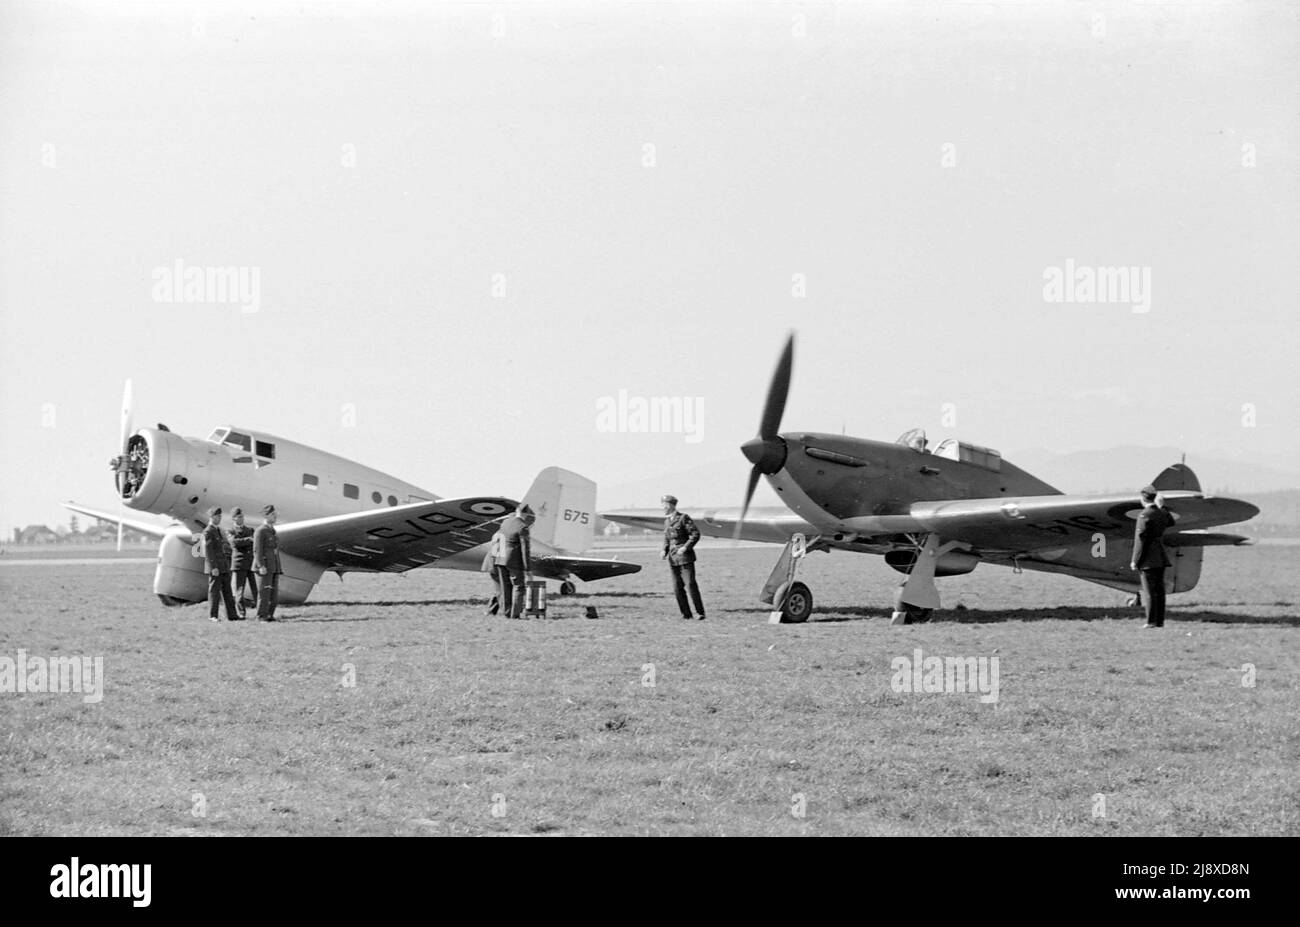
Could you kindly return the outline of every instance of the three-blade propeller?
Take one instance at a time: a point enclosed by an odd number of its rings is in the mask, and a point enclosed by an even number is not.
[[[733,538],[740,539],[746,515],[761,476],[775,474],[784,466],[787,450],[784,440],[778,434],[788,395],[792,370],[794,342],[794,334],[790,333],[771,380],[759,427],[758,436],[742,445],[742,451],[752,465],[748,480],[742,511]]]

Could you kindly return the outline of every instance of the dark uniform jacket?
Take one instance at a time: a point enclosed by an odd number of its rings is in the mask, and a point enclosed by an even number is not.
[[[254,529],[246,524],[242,526],[234,526],[227,533],[232,552],[231,571],[250,570],[253,566],[253,543]]]
[[[498,564],[513,570],[531,571],[530,528],[518,515],[506,519],[500,530],[502,558],[498,558]]]
[[[263,523],[254,531],[254,567],[259,570],[264,567],[268,574],[282,573],[281,565],[278,550],[278,537],[275,527],[269,524]]]
[[[1173,516],[1165,509],[1155,506],[1145,506],[1136,520],[1133,561],[1139,569],[1155,569],[1167,567],[1171,564],[1161,538],[1165,530],[1174,524]]]
[[[202,535],[205,566],[205,572],[209,574],[214,569],[224,572],[229,572],[231,568],[231,549],[222,530],[218,527],[210,524],[204,528]]]
[[[690,516],[680,512],[675,512],[665,519],[665,526],[663,552],[668,555],[670,563],[678,566],[696,562],[694,548],[700,537],[700,533]]]

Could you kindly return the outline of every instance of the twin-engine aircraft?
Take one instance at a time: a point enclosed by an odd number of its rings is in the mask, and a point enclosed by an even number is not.
[[[283,571],[278,600],[287,606],[304,602],[324,572],[402,572],[422,567],[479,571],[491,536],[518,504],[511,498],[492,496],[443,499],[426,490],[350,460],[264,432],[234,427],[218,427],[205,439],[180,436],[165,427],[133,429],[129,380],[123,402],[121,452],[111,462],[121,505],[134,510],[169,516],[177,522],[168,526],[65,502],[65,508],[119,525],[124,526],[161,539],[153,590],[166,606],[207,601],[207,581],[197,543],[209,509],[221,506],[227,520],[233,507],[241,507],[255,526],[266,503],[274,504],[279,520],[277,530]],[[532,530],[533,576],[560,581],[563,594],[574,592],[573,579],[591,581],[638,572],[639,564],[579,556],[593,544],[596,483],[570,471],[551,466],[540,472],[524,499],[538,516]]]
[[[835,549],[879,555],[906,577],[896,592],[891,624],[926,621],[941,603],[934,578],[972,572],[979,563],[1058,573],[1138,594],[1138,574],[1130,569],[1135,519],[1142,508],[1136,494],[1097,496],[1067,495],[1003,459],[997,451],[948,438],[931,451],[918,428],[889,443],[831,434],[779,431],[791,379],[794,335],[790,335],[775,372],[757,435],[741,447],[752,467],[742,509],[704,512],[695,522],[703,534],[786,544],[759,598],[786,622],[804,622],[814,608],[811,591],[794,577],[804,552]],[[1195,474],[1181,462],[1166,469],[1152,481],[1177,523],[1163,538],[1173,564],[1164,575],[1167,592],[1186,592],[1198,584],[1204,547],[1250,543],[1245,536],[1205,531],[1212,526],[1245,522],[1260,510],[1248,502],[1203,494]],[[746,521],[747,510],[760,477],[765,477],[791,512]],[[662,527],[662,513],[629,510],[601,513],[612,521],[639,527]]]

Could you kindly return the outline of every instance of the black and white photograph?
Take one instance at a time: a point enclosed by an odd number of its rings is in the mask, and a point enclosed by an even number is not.
[[[92,838],[481,836],[979,838],[1242,838],[1207,854],[1188,839],[1149,853],[1128,840],[1105,842],[1125,860],[1086,877],[1095,895],[1210,906],[1229,917],[1249,901],[1255,840],[1300,835],[1300,374],[1295,273],[1300,264],[1300,6],[1280,0],[1201,2],[958,0],[855,2],[199,0],[16,0],[0,7],[0,836],[76,839],[32,890],[49,900],[148,907],[167,879],[135,864],[172,851],[153,839],[117,860]]]

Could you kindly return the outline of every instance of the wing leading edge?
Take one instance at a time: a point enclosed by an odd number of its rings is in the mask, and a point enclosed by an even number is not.
[[[512,512],[518,503],[508,498],[491,496],[459,498],[417,503],[285,524],[277,529],[281,550],[335,572],[403,572],[427,566],[490,541],[502,518]]]

